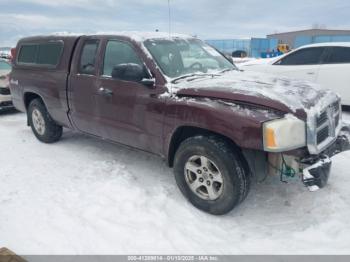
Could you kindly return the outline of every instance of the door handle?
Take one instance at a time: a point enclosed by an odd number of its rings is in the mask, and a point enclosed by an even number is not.
[[[315,75],[315,72],[307,72],[308,75]]]
[[[100,87],[98,91],[98,94],[103,96],[110,97],[113,95],[113,91],[109,89],[101,87]]]

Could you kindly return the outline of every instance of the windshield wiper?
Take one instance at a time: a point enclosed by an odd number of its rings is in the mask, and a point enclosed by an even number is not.
[[[216,74],[203,73],[199,74],[200,73],[195,73],[193,74],[189,74],[178,77],[172,80],[172,81],[170,82],[175,84],[180,80],[192,77],[195,77],[196,80],[199,76],[200,77],[211,76],[209,77],[220,76]]]
[[[219,72],[219,73],[223,73],[231,71],[236,71],[239,69],[235,68],[230,68],[232,69],[225,69]]]

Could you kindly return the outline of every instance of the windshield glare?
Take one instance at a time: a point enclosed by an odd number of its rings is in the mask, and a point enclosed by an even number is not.
[[[231,63],[217,51],[213,48],[201,41],[196,39],[185,40],[185,39],[163,39],[161,40],[147,40],[144,44],[149,51],[164,74],[171,78],[176,78],[184,75],[198,73],[217,73],[224,70],[231,69],[235,69],[235,66]]]

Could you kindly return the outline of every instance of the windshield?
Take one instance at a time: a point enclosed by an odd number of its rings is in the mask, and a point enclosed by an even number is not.
[[[144,44],[149,51],[164,74],[171,78],[177,78],[185,75],[197,73],[217,73],[222,71],[235,69],[235,66],[229,62],[226,58],[213,48],[201,41],[196,39],[164,39],[160,40],[147,40]]]

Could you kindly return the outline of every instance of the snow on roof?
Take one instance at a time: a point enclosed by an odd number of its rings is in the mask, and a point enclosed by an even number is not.
[[[61,32],[57,32],[52,34],[52,35],[57,36],[73,36],[90,35],[94,36],[103,35],[113,35],[118,36],[127,37],[133,40],[140,42],[150,39],[163,39],[186,38],[184,39],[193,38],[191,36],[183,34],[172,33],[170,34],[167,32],[159,32],[149,31],[151,32],[143,31],[109,31],[105,32],[99,32],[90,34],[84,33]]]
[[[192,38],[191,36],[183,34],[172,33],[170,34],[167,32],[153,32],[133,31],[123,31],[119,32],[100,32],[96,34],[99,35],[116,35],[121,36],[128,37],[136,41],[144,41],[150,39],[158,39],[177,38]]]

